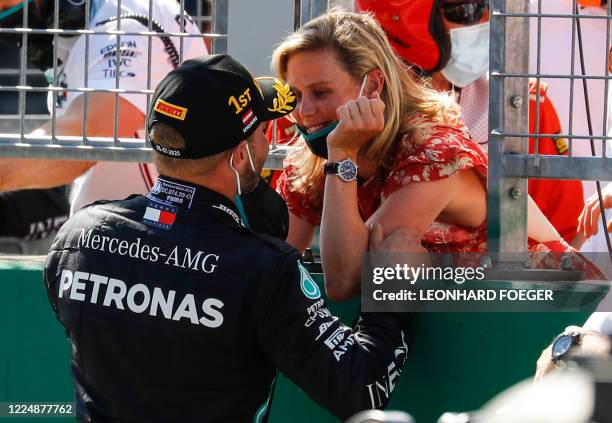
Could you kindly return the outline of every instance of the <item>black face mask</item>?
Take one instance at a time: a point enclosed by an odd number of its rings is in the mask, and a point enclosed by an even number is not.
[[[53,67],[53,36],[45,34],[29,34],[28,39],[28,47],[27,52],[30,63],[44,71]],[[33,29],[48,29],[54,27],[54,0],[34,0],[28,6],[27,27]],[[59,12],[58,29],[84,29],[85,21],[85,4],[87,0],[82,0],[79,5],[75,5],[76,1],[59,0]],[[23,27],[23,3],[17,6],[0,13],[0,28],[18,28]],[[1,40],[19,46],[22,42],[22,34],[2,34]]]
[[[275,191],[260,177],[257,186],[251,191],[234,197],[240,216],[246,226],[256,232],[263,233],[285,240],[288,234],[289,222],[289,215],[287,205],[280,195]]]
[[[334,130],[339,123],[339,120],[330,124],[318,131],[313,134],[308,134],[307,129],[298,125],[297,124],[297,128],[300,134],[304,139],[310,151],[317,156],[324,159],[328,158],[327,140],[327,136]]]

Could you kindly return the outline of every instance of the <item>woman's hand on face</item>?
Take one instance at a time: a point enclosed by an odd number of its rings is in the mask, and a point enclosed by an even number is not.
[[[378,92],[375,92],[373,98],[368,98],[362,96],[355,100],[351,100],[347,103],[339,107],[337,111],[339,122],[338,126],[330,133],[327,139],[330,155],[333,150],[338,151],[345,155],[356,156],[361,147],[384,129],[385,122],[384,115],[385,104],[380,98]]]

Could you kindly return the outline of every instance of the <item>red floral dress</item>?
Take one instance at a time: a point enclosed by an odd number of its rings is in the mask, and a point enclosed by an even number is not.
[[[422,129],[422,142],[416,144],[411,136],[403,135],[396,149],[396,161],[391,169],[379,168],[377,174],[358,186],[358,201],[361,217],[365,222],[393,192],[414,182],[422,182],[433,181],[452,176],[464,170],[473,169],[486,189],[487,183],[488,155],[470,136],[467,128],[461,121],[457,120],[451,124],[439,124],[421,116],[413,116]],[[444,253],[473,252],[487,252],[487,222],[474,228],[436,218],[423,234],[422,244],[428,251]],[[314,196],[292,191],[290,181],[295,173],[293,167],[288,165],[278,179],[277,189],[286,202],[290,211],[295,215],[316,226],[320,224],[322,212],[322,195]],[[528,250],[533,253],[556,252],[577,252],[564,241],[538,243],[530,239]],[[323,189],[324,180],[320,180],[311,190],[315,192]]]
[[[366,221],[392,193],[405,186],[414,182],[434,181],[452,176],[463,170],[474,169],[486,189],[488,159],[486,154],[479,145],[470,138],[467,127],[458,120],[455,125],[436,124],[422,117],[413,119],[421,119],[420,125],[424,127],[422,143],[415,145],[407,134],[401,138],[396,149],[396,161],[391,169],[379,168],[378,173],[358,187],[358,201],[361,217]],[[422,243],[427,250],[438,252],[485,252],[487,247],[486,233],[486,222],[476,228],[472,228],[445,221],[438,217],[423,234]],[[294,174],[293,166],[287,166],[278,180],[277,189],[288,205],[289,211],[313,225],[320,225],[322,210],[322,195],[319,201],[312,201],[310,196],[292,191],[290,181]],[[322,190],[324,181],[320,180],[312,190]]]

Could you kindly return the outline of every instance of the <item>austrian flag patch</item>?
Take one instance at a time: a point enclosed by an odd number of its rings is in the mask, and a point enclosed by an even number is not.
[[[185,120],[188,109],[186,108],[171,104],[161,99],[158,99],[155,104],[154,109],[156,111],[167,116],[180,120]]]
[[[242,116],[241,118],[244,126],[243,129],[243,133],[245,133],[252,127],[255,122],[257,122],[257,116],[253,113],[252,109],[248,109]]]

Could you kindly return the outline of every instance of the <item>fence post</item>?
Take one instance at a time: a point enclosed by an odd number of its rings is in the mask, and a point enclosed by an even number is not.
[[[528,112],[529,98],[527,77],[513,78],[502,76],[506,73],[524,72],[528,69],[529,45],[529,23],[526,17],[505,17],[504,13],[526,13],[528,9],[528,0],[491,0],[490,64],[489,119],[489,150],[488,193],[488,248],[490,252],[527,252],[527,178],[505,178],[503,173],[504,155],[515,153],[528,154],[528,138],[518,138],[502,137],[500,133],[528,133]]]
[[[212,32],[218,34],[228,34],[228,28],[229,0],[213,0],[213,9],[212,14],[213,18],[212,27]],[[214,38],[212,43],[213,49],[213,53],[227,53],[228,49],[228,37],[220,37],[218,38]]]
[[[320,15],[325,13],[328,9],[328,0],[296,0],[295,3],[296,8],[295,17],[295,23],[296,21],[295,29],[303,25],[312,19]]]

